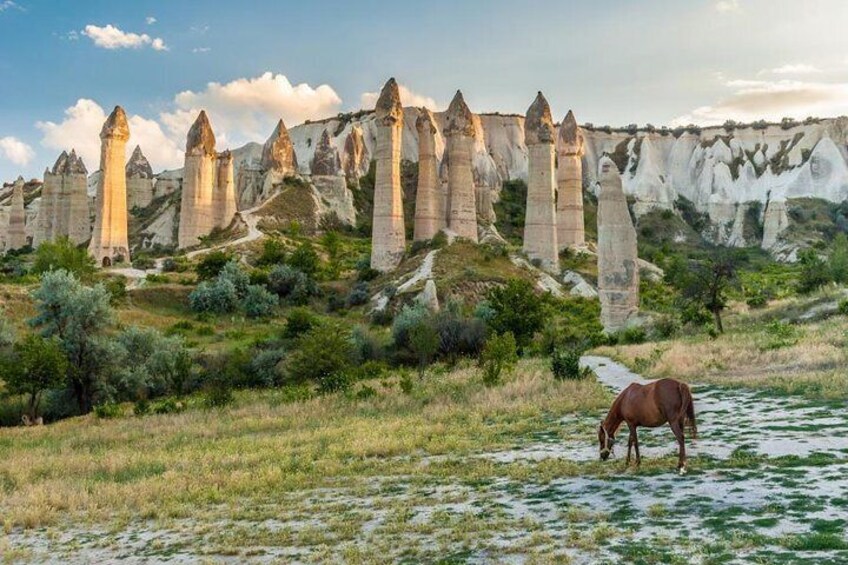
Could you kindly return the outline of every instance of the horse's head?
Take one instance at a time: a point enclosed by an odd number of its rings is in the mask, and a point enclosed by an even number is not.
[[[600,458],[602,461],[606,461],[612,453],[615,440],[614,435],[609,433],[605,427],[602,421],[598,430],[598,438],[600,446]]]

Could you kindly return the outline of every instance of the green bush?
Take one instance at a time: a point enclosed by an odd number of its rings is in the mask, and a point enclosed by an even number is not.
[[[112,419],[117,418],[123,415],[123,409],[118,403],[105,403],[104,404],[100,404],[94,407],[94,412],[97,417],[101,419]]]
[[[242,307],[248,318],[261,318],[270,316],[278,304],[278,297],[267,290],[265,287],[257,285],[250,285],[242,302]]]
[[[147,270],[155,268],[156,265],[155,260],[147,256],[141,256],[135,258],[132,262],[132,267],[136,269],[143,270]]]
[[[286,319],[286,326],[284,332],[284,337],[291,339],[295,338],[311,330],[317,324],[318,319],[310,309],[302,307],[291,309]]]
[[[320,258],[310,242],[304,242],[292,253],[287,262],[290,266],[311,277],[317,273],[320,267]]]
[[[303,272],[289,265],[281,265],[274,268],[269,274],[269,279],[268,288],[282,299],[291,304],[298,305],[303,305],[307,303],[310,297],[319,295],[318,288],[313,279]]]
[[[646,332],[644,328],[635,326],[631,326],[622,330],[611,336],[616,343],[625,345],[632,344],[639,344],[644,343],[647,338]]]
[[[838,306],[838,310],[839,314],[844,315],[848,315],[848,299],[844,299],[839,302]]]
[[[504,372],[509,372],[514,368],[518,361],[517,346],[514,336],[509,332],[502,334],[495,334],[488,339],[480,357],[480,362],[483,372],[483,382],[488,386],[493,386],[499,383]]]
[[[547,315],[545,305],[545,299],[536,296],[531,282],[521,279],[510,279],[505,286],[493,289],[489,292],[487,299],[494,311],[494,315],[490,321],[490,326],[494,332],[502,334],[507,332],[512,333],[520,350],[528,345],[534,334],[543,328]]]
[[[270,266],[285,263],[286,257],[286,247],[283,241],[278,238],[266,238],[263,243],[263,249],[257,260],[257,264],[261,266]]]
[[[581,369],[579,364],[582,351],[576,348],[568,348],[564,349],[559,349],[554,352],[551,357],[551,370],[556,380],[571,380],[582,379],[586,377],[588,372]]]
[[[233,261],[233,255],[221,250],[216,250],[203,255],[195,268],[199,281],[210,280],[217,278],[226,265]]]
[[[317,382],[321,391],[333,391],[345,387],[350,381],[349,374],[355,355],[350,333],[347,329],[337,324],[327,323],[313,328],[298,338],[296,346],[284,363],[288,382],[293,383]]]
[[[81,279],[85,279],[93,275],[96,270],[95,260],[89,254],[87,248],[75,246],[67,237],[62,237],[54,241],[46,241],[40,245],[36,251],[32,272],[36,274],[41,274],[49,271],[62,270],[66,271]]]

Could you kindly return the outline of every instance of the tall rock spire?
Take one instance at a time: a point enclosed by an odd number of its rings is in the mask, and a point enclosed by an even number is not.
[[[367,173],[369,165],[368,155],[361,127],[357,124],[352,127],[345,140],[342,162],[344,173],[348,181],[358,185],[359,178]]]
[[[554,145],[555,132],[549,104],[540,91],[525,115],[525,141],[529,154],[527,199],[524,234],[523,249],[530,258],[539,260],[547,270],[558,271],[558,256],[554,177],[555,155]]]
[[[570,110],[560,125],[558,144],[557,186],[558,197],[557,202],[557,234],[559,249],[565,249],[571,247],[581,247],[585,245],[585,238],[582,181],[582,159],[584,152],[584,141],[582,133],[571,110]]]
[[[261,168],[265,171],[272,171],[286,175],[295,173],[298,166],[296,157],[291,139],[288,131],[282,119],[280,119],[274,131],[264,145],[261,160]]]
[[[215,215],[213,207],[213,193],[215,189],[216,162],[215,137],[210,123],[205,111],[201,111],[191,128],[187,136],[178,239],[179,248],[191,247],[200,243],[200,237],[208,235],[216,226]]]
[[[152,167],[143,153],[140,146],[137,145],[134,150],[126,166],[128,209],[143,208],[149,205],[153,199],[153,174]]]
[[[419,147],[418,180],[416,197],[414,233],[414,240],[419,241],[432,239],[445,225],[445,212],[442,207],[442,197],[437,169],[436,142],[436,129],[434,115],[426,108],[422,108],[416,122],[416,127],[418,134]]]
[[[312,175],[319,176],[336,176],[340,174],[341,170],[341,164],[338,152],[332,142],[329,132],[325,128],[316,147],[311,164],[310,170]]]
[[[215,221],[216,227],[223,229],[229,226],[237,211],[235,189],[233,157],[232,153],[228,150],[218,155],[217,160],[216,185],[213,197],[213,204],[212,208],[215,214]]]
[[[60,237],[67,237],[75,244],[81,244],[89,240],[91,232],[90,214],[87,190],[87,170],[81,158],[72,150],[70,154],[63,151],[52,168],[45,171],[35,228],[33,232],[33,246],[36,247],[45,241],[52,241]]]
[[[23,194],[24,180],[21,176],[14,183],[11,199],[11,205],[9,213],[8,226],[6,237],[5,250],[8,251],[23,248],[26,244],[24,198]]]
[[[400,173],[403,115],[398,85],[393,77],[384,86],[376,104],[376,147],[375,156],[376,162],[373,210],[371,267],[379,271],[386,272],[396,268],[405,253],[405,231]]]
[[[457,91],[445,115],[446,122],[444,132],[447,139],[448,182],[449,202],[448,227],[459,236],[466,238],[476,243],[478,239],[475,189],[472,167],[472,155],[475,132],[472,113],[464,101],[461,91]]]
[[[88,251],[100,265],[108,266],[117,260],[129,260],[127,208],[127,192],[125,171],[126,145],[130,135],[126,113],[117,105],[104,124],[100,134],[101,144],[100,176],[97,186],[95,223]]]
[[[613,333],[625,328],[629,319],[638,312],[639,298],[639,272],[637,260],[637,243],[636,234],[628,208],[617,166],[607,155],[600,160],[599,167],[600,193],[598,199],[598,292],[601,305],[601,322],[606,332]]]

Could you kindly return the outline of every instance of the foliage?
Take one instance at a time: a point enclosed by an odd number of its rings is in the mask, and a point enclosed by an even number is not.
[[[250,318],[264,317],[270,315],[278,302],[277,297],[269,292],[264,287],[257,285],[251,285],[249,277],[239,266],[235,261],[230,261],[220,270],[216,280],[203,280],[189,296],[190,308],[196,312],[227,313],[242,311]]]
[[[572,380],[584,378],[588,373],[581,369],[579,363],[582,353],[581,349],[572,347],[568,348],[558,349],[554,351],[551,357],[551,369],[554,376],[557,380]]]
[[[14,345],[13,352],[0,358],[0,379],[4,381],[9,393],[27,395],[26,415],[33,421],[38,417],[42,396],[46,390],[59,387],[64,381],[67,372],[68,362],[58,340],[31,334]]]
[[[607,339],[600,321],[600,304],[598,300],[582,297],[569,297],[552,303],[553,316],[545,326],[541,335],[540,353],[544,355],[550,355],[558,348],[599,346],[606,343]]]
[[[258,285],[249,285],[242,302],[242,307],[248,318],[263,318],[271,315],[279,302],[278,297],[270,292],[265,287]]]
[[[829,275],[826,262],[819,255],[814,249],[803,249],[798,254],[798,263],[801,269],[799,274],[798,289],[800,293],[809,293],[823,286],[829,282]]]
[[[327,275],[329,279],[333,280],[338,278],[341,270],[340,256],[341,252],[341,239],[337,231],[332,230],[327,232],[321,237],[321,242],[327,253],[329,260],[327,267]]]
[[[713,316],[716,328],[719,333],[723,332],[721,313],[726,307],[730,290],[737,284],[736,261],[730,253],[722,249],[716,249],[702,260],[686,260],[678,256],[673,257],[666,269],[664,280],[680,290],[683,307],[695,306],[709,311]]]
[[[366,304],[370,298],[369,291],[369,287],[367,283],[360,280],[359,282],[355,283],[345,300],[348,307]]]
[[[76,246],[66,237],[61,237],[54,241],[46,241],[40,244],[36,252],[32,272],[36,274],[46,273],[53,270],[64,270],[81,279],[85,279],[93,275],[96,270],[95,260],[90,256],[86,248]]]
[[[527,186],[526,181],[519,179],[503,181],[499,201],[493,205],[497,219],[496,226],[499,232],[508,240],[519,241],[523,236],[523,232],[526,212]]]
[[[311,277],[312,277],[318,272],[320,265],[320,259],[317,253],[311,243],[307,241],[303,243],[292,253],[287,262],[293,268]]]
[[[199,280],[203,281],[217,278],[220,273],[224,268],[228,264],[234,260],[233,256],[228,252],[221,250],[215,250],[203,255],[195,268]]]
[[[269,289],[281,298],[291,304],[298,305],[303,305],[307,303],[310,297],[318,295],[319,290],[313,279],[303,272],[289,265],[281,265],[274,268],[268,275],[269,280],[268,285]]]
[[[513,370],[518,361],[517,347],[516,340],[510,331],[503,334],[494,334],[487,341],[480,358],[480,362],[483,372],[483,382],[488,386],[493,386],[499,383],[503,372],[509,372]]]
[[[131,327],[116,335],[116,341],[119,346],[120,363],[117,363],[112,383],[113,393],[120,400],[148,399],[171,393],[182,394],[190,377],[192,365],[192,359],[180,336],[166,337],[154,329]]]
[[[495,333],[512,333],[520,350],[523,349],[530,341],[535,333],[543,328],[547,316],[544,299],[537,297],[530,282],[522,279],[510,279],[505,286],[493,289],[488,294],[487,299],[495,315],[490,319],[490,326]]]
[[[285,263],[286,257],[286,247],[283,241],[278,238],[273,237],[271,238],[266,238],[263,242],[263,249],[257,260],[257,264],[261,266],[270,266]]]
[[[439,350],[440,342],[440,336],[430,319],[421,319],[417,325],[413,327],[409,333],[409,348],[415,356],[418,362],[419,378],[423,378],[426,368],[432,361],[434,357]]]
[[[155,260],[151,257],[142,255],[143,256],[137,256],[133,259],[132,263],[132,267],[136,269],[143,270],[147,270],[155,268],[156,264]]]
[[[349,330],[337,324],[330,323],[317,326],[301,336],[297,341],[296,347],[285,362],[287,379],[291,383],[317,382],[320,390],[326,392],[342,389],[349,385],[348,374],[354,359],[354,350]]]
[[[300,307],[292,309],[288,314],[286,321],[286,326],[284,332],[284,337],[289,338],[295,338],[309,331],[317,324],[318,320],[311,310],[307,308]]]
[[[834,238],[828,259],[828,266],[829,276],[832,281],[843,284],[848,282],[848,238],[845,233],[840,232]]]

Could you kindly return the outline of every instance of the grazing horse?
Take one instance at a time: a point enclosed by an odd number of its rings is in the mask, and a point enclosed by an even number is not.
[[[601,459],[605,461],[612,452],[616,432],[623,422],[627,423],[629,430],[628,451],[626,465],[630,464],[631,448],[635,447],[637,467],[641,462],[636,427],[641,426],[654,428],[668,423],[678,442],[679,448],[678,470],[681,475],[686,474],[686,459],[683,426],[688,422],[691,428],[693,438],[697,438],[697,432],[692,395],[687,385],[673,379],[662,379],[644,385],[632,383],[618,395],[604,420],[601,423],[598,432]]]

